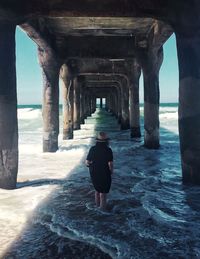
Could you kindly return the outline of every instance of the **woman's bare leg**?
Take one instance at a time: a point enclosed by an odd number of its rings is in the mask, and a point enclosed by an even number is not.
[[[104,210],[106,210],[106,203],[107,205],[106,198],[107,198],[106,193],[100,193],[100,208]]]
[[[99,208],[100,204],[100,193],[96,191],[95,192],[95,200],[96,206],[98,206]]]

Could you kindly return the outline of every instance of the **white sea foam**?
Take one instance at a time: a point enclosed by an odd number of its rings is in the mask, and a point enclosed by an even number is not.
[[[164,113],[159,115],[159,118],[162,119],[176,119],[177,121],[178,117],[178,112],[166,112]]]
[[[159,106],[159,112],[161,113],[166,112],[170,113],[179,111],[178,110],[178,107],[177,106],[175,107],[164,106],[164,108],[162,105],[160,108]]]
[[[36,119],[40,117],[41,115],[41,111],[40,109],[24,108],[22,109],[18,109],[18,119],[21,120],[27,120]]]

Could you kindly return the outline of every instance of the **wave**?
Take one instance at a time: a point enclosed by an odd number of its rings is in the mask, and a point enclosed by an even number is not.
[[[18,119],[23,120],[27,120],[36,119],[42,116],[42,114],[41,109],[25,108],[22,108],[18,109]]]
[[[162,119],[178,119],[178,112],[165,112],[167,113],[163,113],[159,115],[159,118]]]

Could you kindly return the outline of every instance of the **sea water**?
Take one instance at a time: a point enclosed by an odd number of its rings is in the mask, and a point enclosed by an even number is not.
[[[148,150],[143,145],[143,138],[131,139],[129,130],[121,131],[115,117],[108,113],[99,109],[81,125],[81,130],[74,131],[74,140],[62,141],[62,112],[60,112],[60,123],[59,150],[55,153],[42,153],[42,112],[40,106],[22,106],[18,108],[19,131],[19,168],[17,189],[12,191],[0,190],[0,258],[7,258],[146,258],[200,258],[200,187],[183,186],[181,179],[181,171],[177,120],[178,120],[177,104],[161,104],[160,109],[160,134],[161,146],[159,150]],[[111,190],[108,196],[108,209],[105,213],[94,205],[94,193],[87,168],[84,163],[88,150],[95,142],[96,132],[100,130],[108,132],[110,139],[110,145],[114,154],[114,171]],[[143,109],[141,105],[141,126],[143,135]]]

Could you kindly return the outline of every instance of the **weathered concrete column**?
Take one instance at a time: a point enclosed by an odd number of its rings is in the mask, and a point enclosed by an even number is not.
[[[101,110],[103,107],[103,101],[101,97],[100,99],[100,106]]]
[[[97,97],[95,97],[95,111],[97,107]]]
[[[109,93],[106,98],[106,109],[110,112],[112,112],[112,94],[109,90]]]
[[[121,126],[121,130],[126,130],[130,128],[129,117],[129,92],[128,81],[126,79],[122,79],[121,86],[121,109],[122,107],[121,116],[121,120],[120,122]]]
[[[182,172],[183,182],[186,183],[200,184],[200,58],[199,45],[200,41],[199,28],[198,29],[191,28],[188,35],[186,30],[182,33],[176,33],[178,55],[179,71],[179,130],[180,144],[182,167]]]
[[[85,103],[86,113],[86,117],[92,116],[91,115],[91,98],[88,90],[86,90],[85,97]]]
[[[121,121],[122,113],[122,109],[121,106],[122,108],[121,95],[121,90],[119,86],[116,87],[117,91],[117,112],[118,122],[120,125]]]
[[[105,109],[106,111],[110,111],[110,94],[108,94],[105,102]],[[109,90],[108,89],[108,91],[109,91]]]
[[[78,81],[78,78],[77,77],[73,79],[74,93],[74,103],[73,120],[73,129],[76,130],[80,129],[80,85]]]
[[[92,97],[90,93],[89,96],[89,113],[91,117],[92,111]]]
[[[114,110],[114,114],[117,119],[118,117],[118,103],[117,90],[116,91],[115,89],[113,98]]]
[[[115,110],[115,92],[114,91],[110,91],[110,97],[111,105],[110,109],[112,114],[115,116],[116,115]]]
[[[60,65],[53,50],[49,47],[44,48],[38,47],[38,55],[40,64],[42,68],[43,78],[43,104],[42,108],[43,124],[43,152],[56,152],[58,148],[59,121],[59,73]]]
[[[92,98],[92,112],[93,114],[96,110],[96,97],[94,95]]]
[[[62,84],[63,104],[63,140],[72,139],[73,139],[73,106],[74,102],[73,101],[74,97],[73,86],[73,82],[70,73],[69,69],[66,64],[63,64],[60,71],[60,76]]]
[[[83,107],[82,105],[83,109],[83,118],[85,119],[89,116],[88,111],[88,101],[87,90],[85,86],[83,89]]]
[[[81,85],[80,92],[80,123],[83,124],[84,124],[85,114],[85,100],[84,93],[84,89]]]
[[[84,96],[83,94],[84,100],[84,107],[83,105],[84,113],[84,118],[87,118],[89,116],[88,111],[88,100],[87,91],[88,90],[84,89]]]
[[[159,72],[163,59],[163,50],[161,47],[158,51],[150,50],[146,53],[144,53],[142,60],[142,65],[144,80],[144,143],[145,147],[152,149],[156,149],[160,147],[159,138],[159,101],[160,97],[159,90]]]
[[[0,89],[0,188],[9,189],[14,189],[16,186],[18,167],[18,135],[17,112],[17,105],[16,82],[16,77],[15,54],[15,30],[16,26],[11,24],[4,24],[1,20],[0,25]]]
[[[111,114],[112,110],[112,98],[110,93],[108,93],[108,95],[106,97],[105,108],[107,105],[107,109]]]
[[[131,136],[132,138],[136,138],[141,137],[140,122],[140,115],[139,96],[139,80],[141,73],[141,69],[137,62],[138,61],[135,61],[133,69],[132,74],[129,79],[129,95],[130,111],[129,109],[130,115],[130,126]]]

